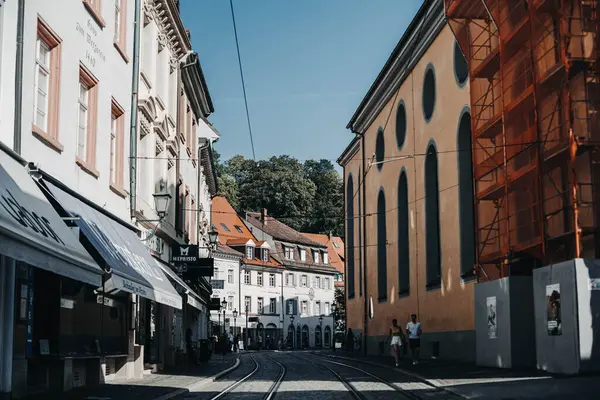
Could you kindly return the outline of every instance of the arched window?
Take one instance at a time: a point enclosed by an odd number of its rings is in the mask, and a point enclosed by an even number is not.
[[[406,138],[407,128],[407,117],[405,103],[401,100],[398,107],[396,115],[396,134],[397,146],[399,150],[403,147]]]
[[[354,227],[354,187],[351,173],[348,177],[348,181],[346,187],[346,223],[347,231],[346,242],[347,282],[348,286],[347,291],[347,295],[350,300],[355,297],[355,264]]]
[[[324,330],[324,346],[326,347],[330,347],[331,343],[331,327],[327,325]]]
[[[315,328],[315,347],[322,347],[321,336],[321,328],[318,324]]]
[[[437,152],[434,144],[430,144],[427,150],[425,162],[425,225],[426,247],[426,271],[427,287],[438,287],[441,283],[441,263],[439,207],[439,193]]]
[[[466,58],[465,58],[458,42],[459,41],[454,41],[454,68],[455,78],[458,85],[462,88],[465,84],[468,78],[468,64]]]
[[[377,169],[380,171],[383,167],[383,161],[385,157],[385,144],[384,131],[382,127],[380,127],[377,132],[376,140],[375,153],[375,158],[377,163]]]
[[[377,260],[378,290],[378,301],[383,301],[387,300],[387,248],[386,225],[386,207],[385,194],[383,188],[379,192],[377,202]]]
[[[475,260],[475,233],[474,210],[474,195],[473,186],[472,163],[471,122],[470,113],[466,111],[462,113],[459,121],[457,142],[458,146],[459,197],[460,235],[460,252],[461,262],[460,266],[461,276],[465,278],[473,276]]]
[[[398,224],[398,240],[397,244],[398,248],[398,291],[399,295],[404,295],[409,293],[410,287],[410,265],[409,242],[409,215],[408,192],[408,184],[405,170],[403,169],[400,175],[398,186],[397,212]]]
[[[307,349],[305,348],[309,348],[310,344],[309,343],[309,329],[307,325],[304,325],[302,328],[302,348]]]
[[[434,68],[432,64],[429,64],[426,69],[423,84],[422,100],[422,104],[425,121],[428,122],[430,121],[433,115],[436,101],[436,84]]]

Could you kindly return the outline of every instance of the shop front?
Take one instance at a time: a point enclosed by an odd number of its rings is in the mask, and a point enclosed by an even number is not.
[[[104,271],[88,253],[71,230],[63,221],[32,178],[26,162],[8,150],[0,148],[0,379],[0,393],[11,393],[14,398],[22,397],[32,392],[49,390],[52,386],[64,381],[64,370],[57,367],[65,362],[58,354],[72,352],[76,347],[91,352],[101,334],[101,329],[94,330],[97,326],[85,326],[89,334],[78,341],[72,341],[66,333],[67,326],[76,325],[63,314],[76,307],[74,298],[80,294],[82,307],[103,308],[98,307],[92,293],[94,288],[102,287]],[[87,303],[89,296],[94,300]],[[106,319],[111,317],[105,312]]]
[[[102,380],[142,378],[144,369],[144,344],[149,341],[140,341],[138,336],[148,336],[150,330],[152,340],[160,341],[161,337],[166,337],[170,329],[170,321],[166,317],[175,310],[182,310],[182,299],[154,258],[138,237],[134,227],[102,211],[83,199],[78,197],[46,176],[41,185],[59,212],[80,231],[80,240],[91,255],[107,271],[102,284],[90,291],[95,295],[95,299],[106,311],[99,313],[76,306],[83,302],[77,298],[73,298],[75,306],[70,312],[70,318],[74,323],[67,328],[72,342],[85,341],[86,329],[90,329],[93,320],[102,324],[102,337],[91,350],[92,355],[99,357]],[[151,329],[143,332],[139,329],[141,317],[140,309],[147,306],[151,308]],[[84,299],[91,296],[89,290],[76,293]],[[96,372],[89,366],[87,361],[85,370],[95,376]],[[74,352],[74,357],[87,354],[79,350]]]

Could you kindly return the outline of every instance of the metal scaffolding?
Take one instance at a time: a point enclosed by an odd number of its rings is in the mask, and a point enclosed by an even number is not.
[[[529,274],[533,268],[574,258],[598,258],[600,251],[598,231],[600,213],[597,188],[600,183],[600,143],[599,108],[600,92],[598,0],[445,0],[446,16],[469,65],[472,115],[472,148],[477,256],[475,268],[480,280],[491,280],[510,275]]]

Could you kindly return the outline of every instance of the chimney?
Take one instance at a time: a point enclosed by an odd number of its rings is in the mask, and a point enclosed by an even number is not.
[[[333,232],[329,231],[329,241],[333,240],[332,239],[332,233]]]
[[[262,224],[266,225],[267,223],[267,210],[266,208],[262,208],[261,211],[261,215],[260,219]]]

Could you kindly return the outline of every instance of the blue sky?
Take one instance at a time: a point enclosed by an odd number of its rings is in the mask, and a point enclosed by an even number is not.
[[[423,0],[233,0],[241,55],[257,160],[286,153],[303,161],[307,159],[329,159],[334,162],[353,137],[345,127],[357,107],[421,4]],[[237,153],[251,159],[252,154],[247,126],[229,0],[181,0],[181,13],[186,28],[190,30],[193,47],[199,54],[215,109],[210,119],[222,136],[215,147],[226,160]]]

